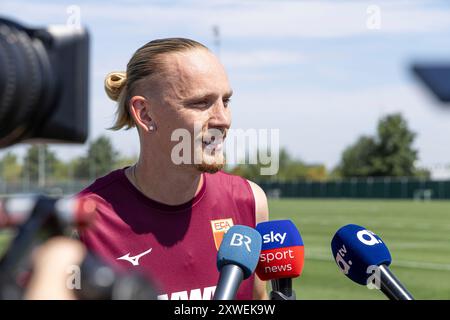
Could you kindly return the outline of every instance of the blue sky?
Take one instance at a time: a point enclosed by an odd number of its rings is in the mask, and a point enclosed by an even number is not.
[[[79,7],[81,24],[88,27],[92,40],[90,115],[90,140],[104,134],[111,137],[116,148],[126,155],[139,153],[137,134],[133,131],[112,132],[105,129],[113,123],[115,107],[103,91],[103,78],[109,71],[123,70],[134,51],[143,44],[155,38],[178,36],[196,39],[218,52],[227,70],[235,93],[232,102],[233,128],[257,128],[280,129],[280,144],[288,148],[291,153],[307,162],[324,163],[329,167],[336,165],[344,148],[355,141],[361,134],[374,134],[378,119],[387,113],[402,112],[417,135],[415,146],[419,149],[420,164],[432,170],[436,177],[450,177],[450,107],[446,110],[426,91],[408,69],[413,61],[450,61],[450,5],[445,1],[196,1],[41,1],[15,1],[3,0],[0,4],[0,13],[31,25],[65,24],[70,17],[66,10],[71,4]],[[63,159],[82,154],[86,147],[54,145],[52,149]],[[369,29],[366,24],[371,15],[367,11],[373,4],[380,10],[380,29]],[[214,45],[212,28],[219,25],[221,36],[220,52]],[[21,155],[25,147],[20,145],[10,149]]]

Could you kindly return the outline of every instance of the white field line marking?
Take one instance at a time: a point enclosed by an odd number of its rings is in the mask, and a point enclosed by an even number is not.
[[[410,231],[419,230],[430,230],[437,231],[441,232],[450,231],[450,224],[436,224],[422,223],[418,224],[416,223],[394,222],[390,222],[389,225],[389,229],[404,229],[408,228]],[[303,219],[298,222],[298,224],[303,226],[307,224],[325,226],[334,226],[337,224],[336,221],[330,221],[314,219]],[[375,222],[371,221],[369,229],[374,229],[379,227],[384,229],[386,226],[386,222]],[[346,218],[341,220],[344,221],[349,219]],[[283,219],[289,219],[288,217]],[[363,225],[366,227],[368,225]],[[345,223],[342,223],[343,226]]]
[[[416,269],[430,270],[443,271],[450,271],[450,264],[446,264],[426,262],[410,261],[395,260],[393,264],[397,267],[400,267]],[[306,259],[316,260],[321,261],[333,261],[332,257],[324,256],[326,255],[312,254],[307,254]]]

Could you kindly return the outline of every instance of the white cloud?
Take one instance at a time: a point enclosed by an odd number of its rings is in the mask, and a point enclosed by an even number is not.
[[[225,37],[245,38],[252,37],[262,38],[279,37],[342,37],[365,34],[405,33],[450,30],[450,10],[422,6],[426,2],[394,1],[361,1],[355,2],[311,1],[306,2],[284,1],[236,1],[221,2],[184,2],[172,4],[138,2],[122,4],[116,3],[80,3],[82,22],[97,26],[108,21],[112,33],[119,30],[137,35],[146,35],[172,33],[194,34],[203,37],[212,37],[211,25],[219,25]],[[44,21],[66,23],[68,16],[65,5],[49,3],[29,3],[18,1],[5,1],[1,6],[2,12],[11,14],[35,21]],[[375,3],[380,9],[381,17],[381,28],[377,30],[369,30],[366,25],[369,18],[367,8]]]
[[[450,145],[450,110],[444,110],[437,106],[430,97],[411,85],[377,87],[349,92],[336,92],[324,90],[295,90],[287,91],[237,92],[232,107],[235,128],[280,128],[281,145],[287,146],[291,152],[309,162],[319,162],[324,163],[329,167],[335,166],[339,162],[341,153],[348,145],[355,142],[359,135],[371,135],[375,134],[377,122],[384,115],[396,112],[401,112],[407,120],[411,129],[418,134],[415,145],[419,150],[420,164],[434,170],[438,164],[444,165],[450,163],[450,152],[446,146]]]
[[[254,50],[252,51],[226,51],[221,54],[221,59],[226,67],[230,68],[253,67],[275,66],[292,65],[303,63],[307,60],[305,56],[297,52],[293,52],[277,50]]]
[[[130,42],[145,41],[162,34],[212,39],[211,25],[220,25],[224,46],[221,57],[228,68],[254,67],[250,72],[235,73],[240,82],[264,78],[272,81],[275,89],[256,92],[244,92],[236,86],[232,106],[234,118],[234,128],[281,128],[281,142],[296,154],[311,162],[324,162],[330,167],[338,162],[342,150],[356,139],[357,135],[374,133],[377,120],[384,114],[399,111],[403,112],[413,129],[418,132],[417,144],[421,157],[421,164],[433,167],[450,161],[450,112],[440,112],[423,93],[408,85],[401,85],[393,87],[377,87],[349,92],[334,92],[325,87],[312,91],[301,88],[293,88],[294,84],[285,85],[282,79],[271,79],[269,73],[256,70],[262,66],[280,66],[310,63],[309,57],[274,46],[271,50],[254,48],[246,51],[231,46],[226,41],[255,41],[263,39],[268,43],[274,40],[309,37],[338,38],[360,35],[395,34],[406,34],[450,30],[450,11],[437,8],[422,8],[422,2],[400,1],[340,2],[338,6],[333,1],[283,2],[248,2],[228,1],[219,3],[205,2],[182,3],[172,5],[144,3],[140,4],[136,1],[125,4],[92,2],[80,2],[82,24],[87,23],[93,33],[93,49],[96,59],[92,65],[95,83],[91,106],[91,138],[106,133],[123,154],[131,155],[139,150],[138,140],[134,130],[126,132],[111,132],[104,129],[112,124],[114,110],[113,103],[107,99],[102,88],[103,76],[109,71],[123,68],[136,46],[131,46]],[[22,1],[1,1],[0,10],[4,15],[12,15],[29,24],[64,23],[67,19],[66,5],[50,3],[34,3]],[[381,30],[371,31],[366,28],[366,7],[375,2],[381,9]],[[346,79],[340,70],[321,69],[320,64],[316,69],[325,76]],[[70,157],[71,152],[83,152],[81,147],[64,147],[60,153],[62,157]],[[330,59],[340,60],[330,51]]]

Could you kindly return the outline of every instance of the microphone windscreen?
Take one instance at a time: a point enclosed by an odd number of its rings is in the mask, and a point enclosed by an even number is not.
[[[256,227],[262,238],[262,247],[259,262],[255,272],[261,280],[271,280],[283,278],[294,278],[300,276],[303,269],[304,261],[304,246],[302,238],[299,232],[293,222],[289,220],[275,220],[259,223]]]
[[[254,271],[256,267],[261,249],[261,236],[255,229],[241,225],[235,225],[226,232],[220,246],[217,257],[217,266],[220,273],[222,267],[228,264],[238,265],[244,271],[244,279],[248,279]]]
[[[344,274],[352,280],[362,285],[366,285],[368,277],[373,273],[375,267],[383,264],[387,266],[391,264],[391,256],[387,247],[379,236],[361,226],[350,224],[339,229],[334,236],[331,243],[332,254],[338,266]]]

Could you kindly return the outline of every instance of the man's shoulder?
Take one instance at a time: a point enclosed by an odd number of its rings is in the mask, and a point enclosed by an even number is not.
[[[249,180],[241,176],[237,175],[227,172],[221,170],[216,173],[210,176],[214,176],[217,180],[221,180],[225,182],[236,184],[242,184],[254,191],[259,192],[264,192],[260,186],[256,183]]]
[[[110,187],[113,187],[115,183],[119,182],[125,168],[120,168],[122,169],[118,169],[114,170],[103,176],[98,178],[93,182],[82,190],[76,195],[80,196],[83,196],[91,194],[96,194]]]
[[[243,177],[230,173],[223,171],[219,171],[213,174],[209,174],[207,180],[207,185],[212,186],[217,193],[228,194],[235,199],[243,199],[252,198],[252,188],[249,181]]]
[[[216,180],[220,180],[228,182],[234,182],[238,183],[247,182],[247,179],[244,178],[238,175],[237,175],[221,170],[213,174],[209,174],[209,176]]]

